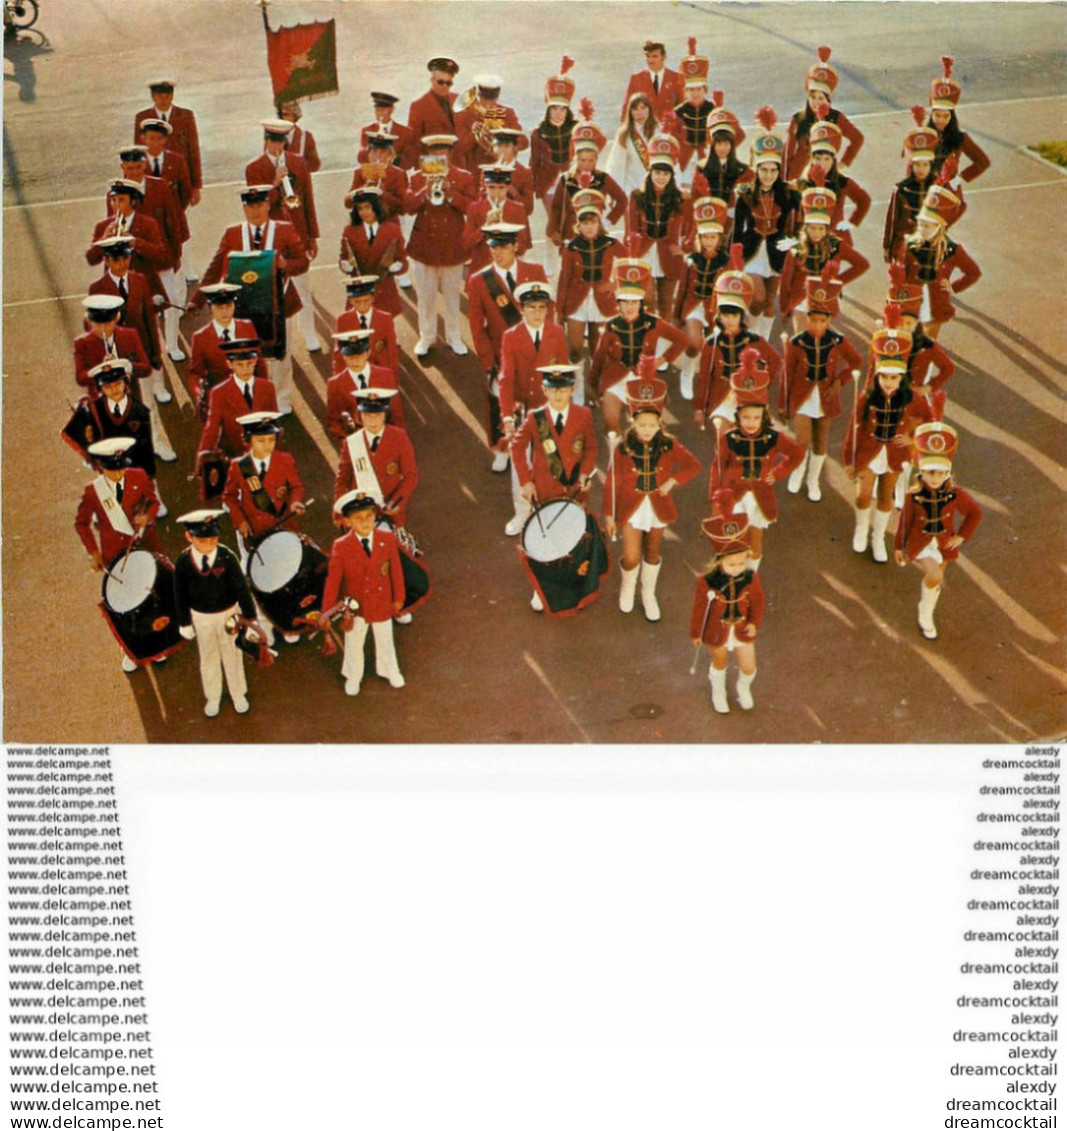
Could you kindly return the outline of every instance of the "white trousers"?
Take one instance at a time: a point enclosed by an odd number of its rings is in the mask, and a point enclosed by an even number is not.
[[[179,348],[178,334],[181,311],[172,307],[165,307],[163,314],[165,349],[169,352],[177,352]],[[177,272],[172,269],[159,272],[159,279],[166,293],[167,300],[174,304],[182,304],[184,300],[186,287],[184,282],[179,280]]]
[[[345,635],[344,658],[341,671],[344,678],[357,684],[361,682],[364,671],[364,650],[368,627],[373,630],[376,657],[375,662],[376,674],[387,679],[401,676],[394,644],[392,619],[370,624],[360,616],[355,616],[353,629]]]
[[[318,340],[315,325],[315,313],[312,293],[311,272],[307,272],[290,278],[302,302],[302,308],[295,317],[306,344]]]
[[[217,613],[204,613],[192,609],[191,616],[198,646],[201,682],[206,701],[220,700],[223,688],[223,675],[232,700],[237,700],[246,696],[247,688],[242,653],[235,643],[235,638],[225,631],[225,622],[228,617],[239,610],[237,605]]]
[[[292,410],[292,400],[294,385],[291,346],[297,321],[296,316],[286,319],[286,337],[287,347],[285,356],[280,360],[272,358],[268,360],[268,372],[275,389],[279,411],[287,412]]]
[[[462,265],[451,267],[432,267],[410,259],[410,274],[416,291],[419,339],[425,343],[434,343],[437,339],[437,301],[438,291],[443,295],[443,313],[446,342],[457,342],[462,340],[460,308],[460,299],[462,288]]]

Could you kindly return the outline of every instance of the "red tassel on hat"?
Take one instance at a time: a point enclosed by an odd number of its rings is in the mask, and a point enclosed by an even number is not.
[[[772,131],[778,120],[775,110],[769,106],[763,106],[756,111],[755,118],[758,123],[764,130],[768,132]]]
[[[640,254],[639,249],[642,237],[635,231],[627,234],[624,238],[624,242],[626,247],[627,257],[632,258],[639,258]]]
[[[743,272],[745,263],[743,252],[743,245],[739,242],[731,244],[728,269],[734,271]]]
[[[658,360],[655,355],[650,355],[644,354],[639,357],[638,362],[635,368],[638,377],[646,380],[655,379],[657,374]]]
[[[941,58],[943,69],[943,77],[947,79],[951,77],[954,63],[954,59],[952,56],[944,55]]]
[[[564,55],[561,62],[559,73],[561,76],[566,74],[574,65],[574,59],[568,55]]]
[[[817,49],[817,55],[820,62],[824,64],[828,63],[831,57],[832,52],[830,46],[819,46]]]
[[[901,308],[899,304],[895,303],[888,303],[884,309],[884,319],[883,324],[884,328],[895,330],[900,328],[901,322]]]
[[[810,167],[809,174],[809,178],[813,185],[819,188],[825,188],[826,180],[827,173],[826,169],[818,165]]]
[[[836,259],[832,259],[825,264],[820,274],[822,281],[828,283],[836,279],[839,272],[840,264]]]
[[[593,182],[592,174],[586,171],[584,171],[578,174],[577,182],[580,190],[584,190],[589,188]]]
[[[712,517],[724,517],[732,514],[736,503],[734,492],[728,488],[718,488],[712,495]]]
[[[895,289],[903,286],[906,280],[906,270],[904,264],[894,260],[888,267],[888,272],[891,284]]]
[[[759,355],[758,351],[751,347],[743,350],[740,357],[740,362],[738,368],[735,372],[735,376],[746,377],[755,375],[758,371],[757,367],[759,359]]]
[[[667,110],[663,115],[660,122],[661,132],[669,134],[673,132],[677,124],[677,117],[672,110]]]
[[[592,121],[594,113],[594,105],[589,97],[584,97],[580,100],[579,107],[582,117],[587,121]]]
[[[724,99],[724,92],[720,90],[716,90],[712,92],[712,100],[713,106],[717,109],[722,107]]]
[[[942,389],[932,393],[930,397],[930,406],[933,414],[934,420],[940,422],[943,418],[943,414],[947,400],[947,393]]]
[[[948,185],[956,176],[958,172],[958,159],[955,155],[951,155],[944,160],[937,178],[936,183],[940,185]]]
[[[817,107],[815,111],[816,118],[820,121],[825,121],[829,116],[831,109],[830,103],[822,102]]]
[[[688,52],[690,56],[695,56],[697,47],[697,38],[694,36],[689,37],[687,42],[688,46]]]
[[[924,126],[926,117],[926,109],[922,106],[917,104],[911,107],[911,114],[916,126],[920,127]]]

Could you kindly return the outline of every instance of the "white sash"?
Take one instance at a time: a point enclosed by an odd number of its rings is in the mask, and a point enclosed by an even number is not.
[[[92,484],[105,515],[113,529],[119,533],[132,537],[135,532],[126,514],[115,495],[112,482],[101,474]]]
[[[365,430],[361,429],[346,438],[346,442],[356,481],[356,489],[372,497],[381,506],[384,502],[384,496],[371,460],[365,437]]]

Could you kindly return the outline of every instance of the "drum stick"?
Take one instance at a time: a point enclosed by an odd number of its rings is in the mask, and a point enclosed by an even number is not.
[[[565,507],[560,507],[557,511],[556,515],[552,518],[545,529],[549,531],[564,511]],[[569,501],[573,501],[573,497],[571,497]]]
[[[546,536],[546,531],[539,513],[538,499],[537,499],[536,492],[533,497],[534,508],[533,513],[537,521],[542,537]]]

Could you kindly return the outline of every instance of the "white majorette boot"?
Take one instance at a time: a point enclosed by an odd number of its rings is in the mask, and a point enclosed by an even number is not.
[[[861,554],[866,551],[872,523],[872,514],[874,510],[874,504],[870,503],[866,508],[854,507],[855,513],[855,525],[852,543],[853,551]]]
[[[799,493],[804,480],[806,466],[810,455],[810,451],[806,451],[803,459],[790,475],[787,482],[787,489],[789,493],[794,494]]]
[[[692,401],[694,394],[694,380],[698,363],[698,358],[684,355],[680,360],[680,390],[683,400]]]
[[[638,575],[641,568],[640,564],[630,569],[620,566],[621,580],[618,603],[620,611],[626,613],[633,612]]]
[[[872,555],[875,562],[886,563],[888,559],[885,543],[886,532],[892,511],[885,512],[875,509],[872,518],[871,543]]]
[[[656,585],[662,562],[658,562],[654,565],[643,560],[640,567],[641,571],[641,596],[644,613],[647,620],[651,622],[658,622],[661,618],[661,612],[655,594]]]
[[[716,712],[725,714],[730,712],[726,689],[727,669],[717,670],[712,665],[709,669],[709,677],[711,688],[711,696],[712,704]]]
[[[756,675],[755,671],[747,675],[739,670],[736,689],[739,705],[745,710],[751,710],[754,706],[754,700],[751,691],[751,685],[754,680]]]
[[[933,619],[933,613],[938,601],[941,590],[940,584],[934,588],[927,587],[923,582],[920,600],[918,607],[918,622],[921,633],[926,639],[931,640],[937,639],[938,632]]]
[[[810,501],[816,502],[820,501],[822,497],[819,480],[826,456],[812,453],[808,465],[806,482],[807,486],[807,496]]]

